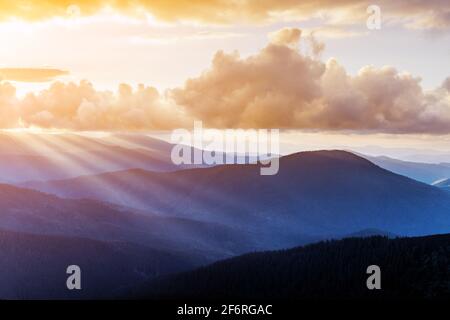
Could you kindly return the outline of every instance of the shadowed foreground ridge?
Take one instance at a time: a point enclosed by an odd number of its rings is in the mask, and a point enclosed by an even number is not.
[[[265,252],[249,254],[219,262],[194,271],[166,277],[151,282],[135,296],[142,298],[161,298],[239,299],[269,299],[360,298],[392,299],[401,298],[438,299],[450,297],[450,234],[424,237],[389,239],[385,237],[349,238],[337,241],[328,241],[288,250]],[[381,290],[368,290],[366,286],[367,275],[366,268],[373,263],[381,267]]]

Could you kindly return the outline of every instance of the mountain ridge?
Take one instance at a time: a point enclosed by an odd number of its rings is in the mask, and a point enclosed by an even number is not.
[[[263,300],[276,301],[280,300],[349,299],[445,299],[450,297],[450,276],[448,272],[450,249],[450,233],[423,237],[389,239],[378,236],[366,238],[350,238],[322,242],[285,250],[251,253],[225,260],[191,271],[157,278],[127,294],[134,298],[167,300],[165,299],[200,299],[204,301],[224,301],[228,299]],[[375,264],[381,268],[381,290],[367,290],[366,281],[369,276],[366,271],[367,267]]]
[[[304,234],[319,235],[348,234],[362,229],[373,228],[404,235],[417,235],[449,230],[448,212],[450,205],[448,194],[437,188],[386,170],[357,155],[343,151],[312,151],[298,153],[280,158],[280,172],[273,176],[259,176],[260,164],[224,165],[206,168],[187,169],[164,173],[134,170],[53,182],[28,184],[28,187],[70,198],[89,198],[129,205],[139,209],[177,216],[185,216],[204,221],[216,221],[232,225],[251,225],[257,233],[259,225],[271,224],[274,229],[297,231]],[[110,190],[95,188],[96,184],[106,187]],[[133,196],[135,200],[129,199],[127,195]]]

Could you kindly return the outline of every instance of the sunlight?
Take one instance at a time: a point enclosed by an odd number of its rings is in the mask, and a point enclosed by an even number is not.
[[[31,127],[8,128],[4,129],[0,129],[0,132],[9,133],[18,133],[37,134],[66,134],[71,132],[72,131],[61,129],[49,129],[35,126],[31,126]]]
[[[128,190],[126,186],[128,180],[124,179],[116,178],[110,182],[98,175],[107,172],[119,171],[129,169],[134,169],[132,163],[127,165],[128,159],[121,155],[112,146],[103,145],[99,142],[86,138],[82,138],[76,134],[68,135],[60,135],[48,136],[35,134],[32,139],[34,143],[38,145],[38,149],[42,149],[61,159],[66,167],[65,168],[72,178],[85,175],[90,175],[88,179],[89,183],[89,187],[99,194],[109,198],[120,199],[125,203],[132,204],[139,207],[144,207],[144,204],[140,201],[138,197],[134,196],[132,190]]]

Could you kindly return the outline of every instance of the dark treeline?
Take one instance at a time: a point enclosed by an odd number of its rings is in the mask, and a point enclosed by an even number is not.
[[[350,238],[334,241],[328,241],[288,250],[266,252],[249,254],[223,261],[189,272],[158,279],[149,283],[132,296],[141,298],[198,299],[302,299],[329,298],[333,299],[362,298],[388,299],[407,298],[431,299],[450,298],[450,234],[423,237],[390,239],[379,236],[367,238]],[[366,281],[370,275],[366,274],[367,267],[374,264],[381,267],[381,290],[367,290]]]

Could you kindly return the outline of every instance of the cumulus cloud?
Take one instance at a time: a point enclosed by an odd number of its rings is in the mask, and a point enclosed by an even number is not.
[[[298,46],[299,44],[302,32],[300,29],[296,28],[284,28],[279,30],[269,33],[269,36],[270,42],[276,45],[284,45],[289,46],[294,48]]]
[[[56,16],[89,15],[95,14],[107,8],[111,8],[124,14],[135,16],[143,16],[150,14],[161,20],[170,21],[193,21],[211,23],[229,23],[244,22],[251,23],[270,22],[276,19],[307,19],[320,17],[325,19],[334,25],[355,23],[364,24],[367,18],[366,11],[367,6],[373,4],[372,1],[350,0],[337,1],[333,0],[309,0],[303,1],[281,0],[266,0],[262,1],[248,0],[233,1],[213,0],[199,0],[195,1],[181,0],[166,0],[162,1],[148,0],[121,1],[105,0],[72,0],[68,1],[52,0],[43,1],[37,0],[23,0],[19,1],[0,1],[0,19],[19,18],[30,20],[35,20],[51,18]],[[416,28],[448,30],[450,26],[450,3],[446,0],[418,0],[414,1],[404,0],[379,0],[375,3],[381,7],[383,15],[391,21]]]
[[[421,87],[420,78],[401,72],[390,66],[380,68],[365,66],[355,75],[349,74],[335,58],[323,63],[318,56],[325,46],[311,38],[303,39],[301,30],[289,28],[272,33],[268,45],[255,54],[244,58],[237,53],[216,52],[209,68],[196,77],[187,80],[183,86],[169,90],[162,94],[152,87],[140,85],[136,89],[124,83],[114,92],[96,90],[90,82],[83,81],[78,84],[72,83],[55,82],[49,88],[38,93],[31,93],[23,98],[17,99],[14,86],[0,81],[0,127],[31,126],[77,130],[146,130],[191,127],[194,120],[202,120],[206,126],[221,128],[269,128],[339,130],[347,129],[360,131],[408,133],[450,133],[450,80],[446,79],[436,90],[426,91]],[[309,43],[310,50],[304,50]]]
[[[450,112],[449,105],[438,114],[433,114],[432,110],[436,105],[427,101],[428,95],[422,89],[420,85],[420,79],[406,73],[400,73],[393,67],[376,68],[369,66],[362,68],[356,76],[349,76],[342,67],[334,60],[327,62],[327,67],[323,77],[322,87],[324,96],[322,113],[317,120],[323,127],[333,129],[347,129],[370,130],[393,132],[436,132],[447,131],[445,120],[442,124],[440,117]]]
[[[188,113],[214,127],[289,127],[293,127],[296,123],[300,124],[306,116],[305,112],[315,109],[312,104],[321,97],[320,78],[324,71],[324,65],[320,62],[301,55],[296,50],[284,45],[270,44],[258,54],[242,60],[237,53],[231,54],[219,52],[215,55],[211,68],[199,77],[187,81],[184,87],[172,91],[172,95],[175,101],[186,108]]]
[[[450,92],[450,77],[449,77],[445,79],[442,85],[443,88]]]
[[[448,90],[437,89],[426,93],[420,85],[420,79],[409,74],[400,72],[392,67],[377,68],[369,66],[362,68],[357,75],[351,76],[334,58],[326,63],[303,54],[291,45],[297,41],[292,30],[285,30],[271,35],[278,41],[272,41],[258,53],[246,58],[241,58],[237,53],[229,54],[218,52],[214,58],[211,67],[199,76],[188,80],[183,88],[173,89],[172,94],[175,101],[182,106],[194,117],[205,121],[207,125],[214,127],[258,127],[336,130],[344,129],[369,130],[380,132],[419,132],[450,133],[450,96]],[[317,53],[313,45],[312,51]]]
[[[58,77],[70,74],[68,73],[70,72],[63,70],[48,68],[0,68],[0,81],[5,80],[23,82],[45,82],[53,80]]]
[[[92,84],[86,81],[82,81],[78,84],[57,82],[51,85],[49,89],[40,92],[36,94],[32,93],[20,100],[16,100],[13,105],[18,109],[21,124],[27,126],[36,126],[44,128],[59,128],[75,130],[135,130],[166,129],[185,125],[182,113],[171,104],[155,88],[140,85],[135,89],[126,84],[121,84],[116,92],[104,91],[97,91]]]
[[[321,57],[320,56],[325,49],[325,44],[322,42],[316,39],[315,34],[314,32],[311,32],[309,38],[308,36],[309,41],[313,56],[317,57]]]

